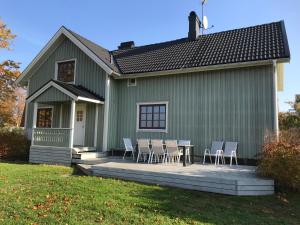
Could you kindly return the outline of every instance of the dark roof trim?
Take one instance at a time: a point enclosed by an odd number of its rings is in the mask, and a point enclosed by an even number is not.
[[[284,50],[290,61],[290,52],[288,40],[286,31],[285,26],[285,24],[283,20],[279,21],[281,22],[281,26],[283,38],[284,48]]]

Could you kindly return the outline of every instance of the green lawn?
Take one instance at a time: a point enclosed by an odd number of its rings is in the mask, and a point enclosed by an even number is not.
[[[0,224],[130,224],[300,224],[300,194],[290,194],[284,196],[248,197],[236,197],[155,186],[117,180],[75,175],[73,168],[54,166],[0,163]]]

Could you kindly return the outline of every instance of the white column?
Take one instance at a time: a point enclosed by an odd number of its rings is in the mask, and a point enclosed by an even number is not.
[[[70,132],[70,136],[69,147],[71,148],[73,147],[74,135],[74,131],[75,115],[75,109],[76,105],[75,100],[72,100],[71,104],[70,119],[70,128],[71,128]]]
[[[98,123],[99,108],[99,104],[96,104],[95,107],[96,107],[95,114],[95,121],[94,136],[94,146],[96,149],[97,145],[97,139]]]
[[[37,119],[37,115],[38,103],[36,102],[34,102],[33,118],[32,128],[32,132],[31,136],[32,134],[32,139],[31,139],[33,142],[34,134],[34,128],[36,128]]]
[[[108,129],[109,111],[109,102],[110,86],[110,79],[108,75],[106,75],[106,83],[105,94],[104,111],[104,117],[103,134],[103,151],[107,151],[108,139]]]
[[[277,85],[277,63],[275,59],[273,62],[273,90],[274,112],[274,131],[278,138],[279,132],[279,127],[278,110],[278,102]]]
[[[59,127],[62,128],[62,115],[63,103],[61,103],[60,106],[60,114]]]

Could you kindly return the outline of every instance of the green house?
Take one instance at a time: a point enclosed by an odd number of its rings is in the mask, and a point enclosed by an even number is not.
[[[62,26],[22,73],[16,82],[27,87],[28,95],[26,102],[25,127],[28,135],[31,140],[30,161],[38,163],[54,163],[71,164],[72,153],[78,148],[103,152],[122,147],[122,138],[129,137],[134,143],[138,138],[189,139],[195,147],[195,155],[202,156],[205,147],[215,140],[238,141],[238,158],[255,159],[263,144],[265,135],[269,132],[278,132],[278,113],[277,92],[283,90],[283,64],[291,60],[285,28],[283,21],[215,33],[201,35],[199,31],[200,21],[195,12],[190,12],[187,37],[176,40],[136,47],[133,41],[121,43],[117,50],[110,51]]]

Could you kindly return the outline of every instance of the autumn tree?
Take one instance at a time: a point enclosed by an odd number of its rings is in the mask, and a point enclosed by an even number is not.
[[[18,94],[18,89],[15,83],[15,81],[20,74],[19,69],[19,63],[15,62],[12,60],[6,60],[0,63],[0,122],[0,127],[7,126],[18,126],[19,122],[18,120],[20,111],[19,108],[23,107],[24,101],[22,103],[18,100],[23,98],[17,98]],[[16,37],[7,26],[0,19],[0,51],[10,50],[11,41]]]

